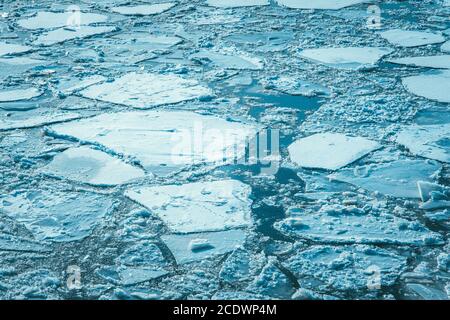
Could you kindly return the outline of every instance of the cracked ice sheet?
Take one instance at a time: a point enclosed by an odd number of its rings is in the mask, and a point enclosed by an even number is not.
[[[73,30],[69,30],[62,28],[57,29],[47,32],[43,33],[37,37],[37,39],[32,43],[36,45],[46,46],[50,46],[55,44],[64,42],[70,40],[76,39],[80,39],[112,32],[116,31],[116,27],[102,26],[82,26]]]
[[[27,100],[38,97],[42,95],[42,93],[39,89],[35,88],[27,88],[25,89],[18,89],[14,90],[0,91],[0,102],[9,102],[16,101]]]
[[[346,7],[362,3],[367,2],[367,0],[275,0],[279,5],[291,8],[298,9],[322,9],[337,10]]]
[[[345,166],[361,158],[380,147],[379,143],[360,137],[351,137],[336,133],[325,133],[321,134],[317,134],[304,138],[298,140],[291,144],[288,148],[291,160],[296,164],[302,167],[311,168],[318,168],[332,170],[336,170]]]
[[[177,4],[169,2],[167,3],[162,3],[145,5],[129,6],[124,6],[112,7],[111,10],[116,13],[124,15],[136,15],[140,16],[151,15],[159,14],[169,10]]]
[[[230,69],[235,70],[261,70],[263,67],[263,62],[259,58],[255,58],[249,57],[243,55],[239,55],[223,54],[204,50],[200,52],[192,55],[190,59],[199,60],[208,60],[212,62],[216,66],[220,68]]]
[[[93,185],[104,186],[112,186],[126,183],[145,176],[144,170],[132,166],[103,152],[84,146],[76,148],[71,148],[55,156],[50,164],[49,164],[41,170],[48,175],[60,177]]]
[[[328,176],[330,179],[349,183],[373,192],[378,192],[388,196],[408,198],[420,198],[417,188],[417,181],[426,181],[431,182],[432,178],[442,167],[435,162],[418,160],[399,160],[390,162],[371,164],[354,168],[345,168]]]
[[[444,71],[434,71],[422,74],[421,75],[402,78],[402,82],[405,88],[411,93],[431,100],[435,100],[441,102],[450,103],[450,90],[448,89],[450,85],[450,73],[449,69]]]
[[[224,8],[240,7],[259,6],[263,6],[268,5],[270,4],[269,0],[206,0],[206,3],[210,6]]]
[[[64,242],[80,240],[90,235],[92,231],[110,211],[112,208],[112,200],[107,197],[88,192],[66,192],[51,190],[41,190],[39,191],[18,191],[12,194],[0,196],[0,210],[13,219],[22,224],[33,234],[35,239],[40,241],[45,240],[59,242]]]
[[[397,46],[406,47],[414,47],[432,44],[442,43],[446,39],[441,35],[427,32],[419,31],[412,31],[397,29],[392,29],[384,32],[380,32],[381,37],[385,39],[390,43]]]
[[[32,48],[28,46],[24,46],[19,44],[15,44],[3,42],[0,42],[0,56],[17,54],[29,52]]]
[[[297,278],[315,279],[308,285],[314,290],[318,289],[329,292],[330,288],[339,291],[354,291],[367,289],[367,285],[378,285],[372,281],[379,271],[381,286],[386,287],[393,286],[399,276],[407,267],[407,258],[380,248],[361,245],[350,246],[337,247],[331,246],[316,246],[298,253],[283,263]]]
[[[424,126],[414,125],[402,128],[396,136],[395,141],[409,149],[410,152],[419,156],[444,162],[450,163],[450,124],[442,124],[440,125],[430,125]]]
[[[138,188],[126,191],[125,195],[133,200],[138,202],[149,209],[166,223],[171,231],[177,233],[188,233],[210,231],[216,231],[239,227],[251,226],[251,200],[249,200],[251,189],[248,185],[236,180],[222,180],[224,181],[204,182],[200,182],[181,185],[174,185]]]
[[[79,13],[70,11],[64,12],[53,12],[41,11],[34,16],[29,18],[23,19],[18,21],[18,25],[23,28],[32,30],[39,29],[50,29],[64,27],[70,24],[72,18]],[[79,12],[80,18],[79,22],[83,25],[87,25],[95,23],[99,23],[107,21],[107,16],[93,13]]]
[[[145,73],[140,74],[136,73],[130,73],[122,76],[111,83],[106,83],[92,86],[80,92],[81,95],[87,98],[129,106],[142,109],[149,108],[161,105],[178,103],[183,101],[187,101],[206,96],[212,95],[212,91],[209,88],[201,86],[196,80],[190,79],[185,79],[175,75],[168,75]]]
[[[384,212],[373,214],[366,214],[359,209],[354,207],[345,207],[338,205],[324,205],[316,212],[302,212],[301,209],[292,208],[289,213],[290,217],[282,221],[274,223],[275,228],[287,236],[332,244],[336,243],[349,244],[387,244],[410,245],[419,246],[441,244],[443,243],[442,237],[437,233],[432,232],[419,223],[406,220]]]
[[[163,241],[171,251],[179,265],[196,261],[201,261],[230,252],[242,245],[246,237],[245,231],[238,229],[236,230],[231,230],[219,232],[213,232],[182,235],[165,235],[161,237]],[[191,246],[192,241],[197,241],[199,240],[203,241],[209,245],[196,249]]]
[[[450,55],[439,55],[437,56],[429,56],[413,57],[409,57],[394,59],[390,59],[386,61],[388,62],[398,64],[413,66],[418,67],[424,67],[440,69],[450,69]]]
[[[393,49],[378,47],[343,47],[339,48],[331,48],[309,49],[305,49],[300,53],[300,57],[310,60],[314,62],[326,65],[330,67],[344,69],[356,70],[360,68],[373,66],[384,56],[393,52]]]
[[[10,117],[0,119],[0,131],[5,130],[19,129],[28,128],[40,127],[45,125],[68,121],[73,120],[80,118],[80,114],[70,113],[42,114],[33,114],[28,117],[24,118],[22,112],[18,113],[15,113]]]
[[[231,160],[244,154],[246,141],[257,134],[258,126],[244,123],[232,122],[213,116],[200,115],[192,112],[176,111],[143,111],[141,112],[127,112],[104,114],[95,117],[53,126],[47,129],[49,134],[67,138],[75,138],[83,142],[101,145],[113,152],[136,158],[144,168],[158,174],[170,173],[192,164],[208,163],[212,164]],[[193,137],[196,141],[193,146]]]

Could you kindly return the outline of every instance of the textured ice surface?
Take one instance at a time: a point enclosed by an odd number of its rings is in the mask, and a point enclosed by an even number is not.
[[[370,214],[353,206],[345,207],[338,205],[324,205],[316,212],[301,212],[301,209],[291,209],[289,218],[275,224],[275,227],[283,233],[290,236],[313,240],[322,243],[373,244],[380,244],[421,245],[442,243],[442,239],[440,235],[432,232],[418,222],[412,222],[392,215],[384,212],[376,214]]]
[[[80,26],[79,28],[73,29],[60,28],[40,34],[34,42],[35,45],[48,46],[74,39],[80,39],[103,34],[111,32],[116,30],[116,27],[102,26]]]
[[[441,35],[433,33],[421,31],[415,31],[396,29],[385,31],[380,33],[382,37],[392,44],[399,46],[406,47],[414,47],[426,45],[431,44],[441,43],[445,41],[445,38]]]
[[[236,230],[231,230],[218,232],[214,232],[180,235],[165,235],[161,237],[176,259],[177,264],[184,264],[189,262],[198,261],[224,254],[233,251],[236,247],[240,246],[244,243],[246,236],[245,231],[238,229]],[[190,244],[192,240],[197,240],[200,239],[205,239],[210,245],[199,250],[192,250]]]
[[[112,82],[93,86],[81,92],[84,97],[120,104],[131,106],[137,108],[149,108],[160,105],[178,103],[183,101],[192,100],[203,96],[207,96],[212,94],[211,90],[199,84],[196,80],[190,79],[185,79],[175,75],[167,75],[144,73],[128,73]]]
[[[296,164],[302,167],[311,168],[318,168],[332,170],[336,170],[345,166],[355,161],[380,147],[379,143],[360,137],[351,137],[336,133],[325,133],[321,134],[317,134],[304,138],[298,140],[292,144],[288,148],[291,160]]]
[[[34,115],[29,118],[24,118],[19,115],[18,117],[12,117],[4,118],[0,119],[0,130],[7,130],[25,128],[29,128],[38,127],[44,125],[50,124],[72,120],[80,118],[80,114],[70,113],[55,113],[51,114]]]
[[[290,8],[301,9],[326,9],[335,10],[344,8],[352,5],[359,4],[365,2],[365,0],[313,0],[315,1],[309,0],[275,0],[280,5],[285,6]]]
[[[27,89],[22,89],[4,90],[0,91],[0,102],[6,102],[15,101],[26,100],[34,98],[39,96],[43,93],[38,89],[34,88],[25,88]]]
[[[396,137],[396,142],[408,148],[410,152],[416,155],[449,163],[450,161],[450,124],[444,124],[440,125],[430,125],[424,126],[414,125],[406,127],[400,130]]]
[[[374,65],[384,56],[389,54],[393,51],[388,48],[366,47],[341,47],[338,48],[305,49],[300,53],[300,57],[335,68],[350,69],[357,69],[363,67],[369,67]]]
[[[69,95],[86,88],[90,86],[106,80],[106,78],[100,75],[95,75],[82,79],[72,78],[66,81],[62,80],[58,85],[58,90],[59,90],[63,93]]]
[[[441,51],[444,52],[450,52],[450,41],[448,41],[444,43],[441,47]]]
[[[50,175],[94,185],[106,186],[122,184],[144,176],[145,174],[143,170],[125,163],[121,160],[113,157],[105,153],[85,146],[75,148],[71,148],[55,156],[52,162],[43,169],[44,172]]]
[[[403,84],[406,89],[410,92],[416,95],[432,100],[437,100],[435,101],[450,103],[450,90],[448,90],[450,83],[450,71],[444,70],[446,71],[435,71],[415,76],[407,77],[402,79]]]
[[[418,160],[400,160],[396,161],[376,164],[371,164],[354,168],[345,168],[329,176],[331,179],[346,182],[363,188],[373,192],[378,192],[389,196],[411,198],[418,198],[419,196],[416,185],[417,181],[430,181],[432,176],[440,169],[439,165],[433,162]]]
[[[263,81],[265,87],[287,94],[292,95],[310,96],[321,95],[330,95],[330,90],[324,86],[299,79],[295,77],[281,76],[269,79]]]
[[[265,263],[265,259],[264,254],[254,255],[243,248],[242,247],[238,247],[229,255],[223,264],[219,274],[220,279],[225,282],[230,284],[234,284],[251,279],[256,273],[261,270]]]
[[[169,2],[167,3],[150,4],[146,5],[146,4],[134,6],[123,6],[113,7],[111,10],[114,12],[119,13],[125,15],[143,15],[141,16],[158,14],[166,11],[175,6],[175,3]]]
[[[259,6],[266,5],[270,5],[269,0],[206,0],[206,3],[211,6],[225,8],[238,7]]]
[[[50,29],[64,27],[70,25],[71,19],[74,15],[74,13],[70,11],[62,12],[57,12],[39,11],[35,16],[28,18],[20,20],[17,22],[20,27],[27,29]],[[79,12],[80,18],[80,25],[86,25],[103,22],[107,21],[107,16],[99,14],[83,12]]]
[[[225,181],[203,182],[191,183],[187,184],[137,188],[126,192],[127,196],[145,206],[164,221],[172,232],[185,233],[222,230],[237,227],[249,226],[251,223],[251,201],[249,198],[251,191],[250,187],[236,180],[223,180]]]
[[[12,194],[1,195],[0,200],[0,210],[12,218],[23,224],[34,236],[38,240],[46,240],[59,242],[74,241],[82,239],[90,235],[92,231],[110,211],[112,207],[112,201],[107,197],[88,192],[67,192],[44,189],[46,190],[26,191],[18,191]]]
[[[284,265],[300,279],[310,279],[304,283],[312,289],[346,291],[353,293],[357,290],[362,290],[379,285],[384,287],[393,286],[402,271],[406,270],[406,257],[401,256],[386,250],[374,247],[359,245],[354,246],[343,246],[339,247],[331,246],[314,246],[304,251],[299,252],[286,261]]]
[[[50,251],[49,247],[41,241],[34,241],[30,239],[23,238],[14,236],[7,234],[0,233],[0,251],[4,250],[7,251],[14,251],[37,252],[45,252]]]
[[[91,118],[50,127],[48,133],[64,137],[75,138],[84,142],[88,142],[100,145],[115,153],[136,158],[147,170],[157,172],[177,170],[189,164],[210,163],[218,162],[224,159],[232,159],[237,155],[242,155],[245,149],[245,141],[253,137],[257,133],[257,129],[254,125],[227,121],[217,117],[200,115],[192,112],[150,111],[126,112],[105,114]]]
[[[240,55],[235,55],[218,53],[210,51],[202,51],[191,56],[192,59],[203,61],[203,60],[210,61],[215,65],[221,68],[243,70],[247,69],[252,70],[257,70],[262,69],[263,65],[261,61],[257,58],[251,58],[246,56]]]
[[[32,49],[31,47],[18,44],[15,44],[1,41],[0,44],[0,56],[9,55],[11,55],[23,53],[30,51]]]
[[[450,69],[450,55],[439,55],[437,56],[430,56],[412,57],[408,57],[388,60],[388,62],[398,64],[414,66],[421,67],[425,67],[441,69]]]

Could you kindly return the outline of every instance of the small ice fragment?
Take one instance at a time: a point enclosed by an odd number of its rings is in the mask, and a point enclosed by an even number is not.
[[[315,1],[309,0],[276,0],[278,5],[296,9],[317,9],[336,10],[361,3],[366,2],[366,0],[313,0]]]
[[[16,101],[27,100],[38,97],[43,94],[42,93],[39,89],[35,88],[27,88],[25,89],[20,89],[4,91],[0,91],[0,102],[7,102]]]
[[[177,4],[170,2],[166,3],[162,3],[145,5],[129,6],[119,6],[110,8],[112,11],[118,13],[125,15],[139,15],[137,16],[153,15],[165,12],[175,6]]]
[[[201,60],[205,59],[212,62],[215,65],[221,68],[240,70],[260,70],[263,68],[263,64],[261,60],[257,58],[253,58],[242,55],[235,55],[218,53],[204,50],[199,52],[192,55],[191,58],[197,60]]]
[[[443,52],[450,53],[450,41],[448,41],[444,43],[441,47],[441,51]]]
[[[380,147],[379,143],[360,137],[351,137],[336,133],[323,133],[313,135],[298,140],[288,147],[289,153],[292,161],[301,167],[314,168],[318,168],[330,170],[336,170],[345,166],[357,160]]]
[[[263,6],[268,5],[270,4],[269,0],[206,0],[206,3],[210,6],[224,8],[240,7],[259,6]]]
[[[61,28],[46,32],[45,32],[38,36],[36,40],[33,42],[35,45],[48,46],[74,39],[80,39],[103,34],[115,31],[116,29],[115,27],[105,26],[82,26],[73,30],[69,30],[66,28]]]
[[[441,43],[445,41],[445,38],[441,35],[428,32],[418,31],[413,31],[397,29],[387,30],[379,34],[385,39],[392,44],[399,46],[406,47],[414,47],[432,44]]]
[[[211,249],[214,247],[209,243],[208,239],[203,239],[197,238],[199,239],[192,239],[189,243],[189,249],[194,252],[197,251],[199,251]]]
[[[449,69],[444,71],[435,71],[426,73],[416,76],[407,77],[402,79],[402,82],[405,88],[410,92],[414,94],[431,100],[435,100],[441,102],[450,103],[450,92],[449,88],[450,84],[450,73]]]
[[[21,53],[25,53],[31,50],[32,48],[28,46],[25,46],[17,44],[8,43],[4,42],[0,42],[0,56],[17,54]]]

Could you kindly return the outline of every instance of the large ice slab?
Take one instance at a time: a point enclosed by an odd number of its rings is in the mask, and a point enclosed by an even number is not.
[[[449,163],[450,161],[450,124],[419,126],[421,125],[413,125],[402,128],[395,138],[396,142],[404,146],[409,149],[411,153],[423,157]]]
[[[353,5],[363,3],[367,0],[313,0],[315,1],[307,0],[275,0],[279,5],[291,8],[298,9],[323,9],[336,10]]]
[[[126,191],[127,196],[145,206],[164,221],[172,232],[182,233],[186,233],[223,230],[238,227],[249,226],[251,223],[251,201],[249,197],[252,189],[247,185],[237,180],[221,180],[223,181],[205,182],[199,182],[180,185],[157,186],[153,187],[143,187]]]
[[[262,69],[263,65],[262,61],[257,58],[252,58],[247,56],[241,55],[225,54],[209,51],[204,50],[199,52],[192,55],[191,58],[197,60],[204,61],[202,60],[210,61],[216,66],[222,68],[228,69],[243,70],[258,70]]]
[[[206,3],[210,6],[224,8],[240,7],[259,6],[269,5],[270,4],[269,0],[206,0]]]
[[[183,167],[193,164],[226,162],[244,154],[246,141],[256,135],[258,128],[254,125],[243,123],[227,121],[218,117],[201,115],[193,112],[175,111],[144,111],[140,112],[125,112],[104,114],[83,120],[51,126],[48,130],[49,134],[63,137],[74,138],[84,142],[100,145],[112,152],[135,158],[147,169],[156,173],[176,171]]]
[[[363,67],[369,67],[374,65],[384,56],[389,54],[393,51],[389,48],[375,47],[337,47],[335,48],[305,49],[300,53],[300,57],[335,68],[349,69],[354,70]]]
[[[37,29],[49,29],[70,26],[73,19],[77,15],[79,15],[80,20],[76,19],[75,23],[79,21],[80,25],[87,25],[95,23],[99,23],[107,21],[108,17],[104,15],[92,13],[82,12],[81,11],[77,12],[65,11],[67,12],[57,12],[39,11],[35,16],[28,18],[20,20],[16,23],[23,28],[32,30]]]
[[[300,209],[294,208],[290,209],[288,218],[279,222],[275,223],[275,227],[281,232],[289,236],[316,241],[323,243],[370,244],[385,244],[414,245],[418,246],[430,244],[432,245],[442,243],[442,237],[437,233],[432,232],[418,222],[412,222],[384,212],[377,212],[377,214],[366,213],[356,207],[336,205],[324,205],[316,212],[304,212]]]
[[[110,8],[112,11],[118,13],[125,15],[137,15],[142,16],[149,15],[153,15],[165,12],[175,6],[177,4],[170,2],[166,3],[148,4],[133,6],[119,6]]]
[[[236,248],[244,243],[246,236],[245,232],[239,228],[235,230],[231,230],[219,232],[214,232],[180,235],[165,235],[161,237],[163,241],[167,246],[175,257],[177,264],[183,264],[196,261],[200,261],[217,256],[219,256],[232,251]]]
[[[363,188],[373,192],[379,192],[385,195],[396,197],[415,198],[419,198],[419,194],[416,185],[417,181],[431,181],[433,175],[441,168],[439,164],[428,161],[416,160],[399,160],[385,163],[372,164],[354,168],[345,168],[329,176],[331,179],[346,182]]]
[[[36,45],[46,46],[50,46],[59,43],[75,39],[80,39],[103,34],[115,31],[116,29],[115,27],[105,26],[81,26],[81,27],[71,30],[65,28],[61,28],[42,33],[37,38],[33,43]]]
[[[413,31],[398,29],[394,29],[382,32],[381,31],[380,35],[389,42],[397,46],[408,47],[414,47],[432,44],[441,43],[445,41],[445,38],[441,35],[433,33],[421,31]]]
[[[416,95],[432,100],[437,100],[435,101],[450,103],[450,90],[448,90],[450,83],[450,71],[447,70],[443,71],[435,71],[423,74],[416,76],[407,77],[402,79],[402,82],[405,88],[410,92]]]
[[[0,92],[0,102],[8,102],[15,101],[28,100],[37,97],[38,97],[43,94],[42,93],[39,89],[31,87],[30,88],[20,89],[1,91]]]
[[[63,242],[80,240],[90,235],[92,231],[101,221],[103,217],[109,213],[112,207],[112,201],[109,197],[88,192],[59,191],[46,189],[44,190],[20,191],[0,196],[0,210],[13,219],[22,224],[33,234],[36,240],[46,240],[59,242]]]
[[[336,170],[345,166],[357,160],[380,147],[379,143],[360,137],[352,137],[337,133],[321,133],[297,140],[288,147],[291,160],[298,165],[302,167],[313,168],[318,168],[332,170]]]
[[[46,166],[43,170],[46,174],[94,185],[107,186],[123,184],[132,180],[143,177],[145,174],[143,170],[132,166],[124,162],[105,153],[85,146],[75,148],[71,148],[55,156],[51,163]]]
[[[304,251],[299,252],[285,262],[284,265],[298,278],[302,278],[315,279],[310,282],[314,285],[314,289],[325,290],[350,291],[377,289],[377,288],[393,286],[400,275],[407,267],[407,258],[386,250],[368,246],[358,245],[356,246],[345,246],[341,247],[329,246],[314,246]]]
[[[112,82],[92,86],[80,92],[82,96],[93,99],[125,105],[137,108],[149,108],[160,105],[168,104],[172,104],[195,99],[203,96],[207,96],[213,94],[210,89],[199,84],[196,80],[183,78],[175,75],[168,75],[145,73],[128,73]]]
[[[21,117],[20,115],[16,117],[5,117],[0,119],[0,131],[3,130],[19,129],[28,128],[39,127],[44,125],[62,122],[66,121],[73,120],[80,118],[80,115],[75,113],[62,113],[58,112],[51,114],[36,114],[26,118]]]
[[[405,65],[420,67],[424,67],[440,69],[450,69],[450,55],[438,55],[436,56],[429,56],[413,57],[409,57],[393,59],[388,60],[388,62]]]
[[[0,56],[17,54],[29,52],[32,48],[31,47],[17,44],[8,43],[6,42],[0,41]]]

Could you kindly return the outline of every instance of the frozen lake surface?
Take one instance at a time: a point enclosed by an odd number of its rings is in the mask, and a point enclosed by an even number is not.
[[[450,299],[450,7],[447,1],[389,0],[373,5],[361,0],[160,0],[128,1],[115,0],[39,1],[5,0],[0,5],[0,299]]]

